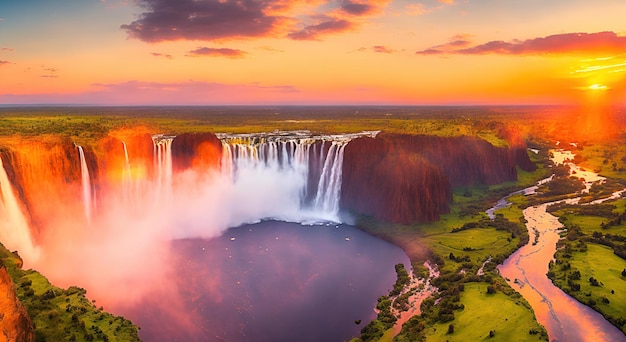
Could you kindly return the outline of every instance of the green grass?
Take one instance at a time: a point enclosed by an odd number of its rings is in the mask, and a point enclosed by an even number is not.
[[[530,330],[543,331],[542,327],[536,321],[532,312],[524,301],[514,296],[510,297],[501,292],[493,294],[487,294],[487,284],[477,283],[465,284],[465,289],[461,296],[461,301],[465,305],[464,309],[455,313],[456,319],[449,323],[438,323],[426,329],[426,341],[432,341],[535,341],[542,340],[541,334],[529,335]],[[449,324],[455,325],[453,334],[447,334]],[[490,331],[494,331],[494,338],[489,337]]]
[[[622,259],[614,254],[612,249],[606,246],[589,243],[585,252],[577,251],[571,253],[571,257],[566,260],[572,268],[565,271],[556,266],[555,284],[567,292],[581,302],[590,306],[615,324],[615,320],[620,318],[624,319],[626,315],[626,278],[621,275],[622,270],[626,269],[626,260]],[[577,270],[581,273],[580,280],[575,282],[581,285],[579,291],[572,291],[567,283],[567,276]],[[589,280],[591,277],[596,278],[601,286],[592,286]],[[626,334],[626,324],[622,324],[621,329]],[[602,300],[608,298],[609,304]]]
[[[139,341],[138,334],[138,328],[129,321],[121,317],[110,314],[97,307],[85,296],[86,290],[76,287],[71,287],[65,290],[52,285],[44,276],[33,270],[24,270],[20,269],[21,260],[15,255],[0,245],[0,259],[6,267],[15,285],[18,298],[23,304],[32,320],[35,327],[35,334],[37,341]]]
[[[508,250],[515,249],[517,245],[518,239],[510,239],[510,233],[489,228],[475,228],[453,233],[437,234],[427,235],[423,240],[437,254],[447,259],[451,252],[457,258],[462,258],[467,256],[474,262],[474,266],[478,266],[490,256],[502,253]],[[443,269],[449,269],[455,272],[461,264],[447,260]],[[471,248],[471,251],[463,250]]]
[[[579,155],[579,165],[584,168],[589,170],[593,170],[605,177],[609,178],[626,180],[626,159],[621,159],[626,157],[626,145],[618,141],[605,141],[600,144],[590,144],[574,152]]]
[[[570,260],[570,264],[581,272],[581,292],[586,293],[591,293],[598,303],[598,309],[606,314],[617,317],[626,317],[626,299],[626,279],[621,276],[622,269],[626,269],[626,260],[620,258],[614,254],[611,248],[602,245],[592,244],[588,244],[588,248],[587,252],[574,253]],[[590,277],[595,277],[603,286],[593,286],[587,281]],[[614,303],[604,304],[596,299],[604,296]],[[610,290],[614,291],[613,295]]]
[[[617,234],[621,235],[626,236],[626,222],[620,225],[616,226],[612,226],[606,229],[602,229],[600,225],[609,221],[609,219],[600,217],[588,216],[581,216],[577,215],[575,216],[568,216],[568,223],[579,225],[582,229],[585,234],[592,234],[593,231],[599,231],[603,233]]]

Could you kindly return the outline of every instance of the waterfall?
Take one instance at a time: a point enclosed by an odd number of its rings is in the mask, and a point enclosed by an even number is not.
[[[377,132],[368,132],[340,135],[314,135],[305,131],[252,134],[218,134],[223,146],[222,171],[236,185],[246,177],[256,177],[258,182],[265,182],[275,178],[280,179],[272,189],[272,193],[280,193],[298,203],[296,209],[287,206],[281,211],[277,208],[275,216],[289,216],[291,221],[294,216],[334,221],[338,220],[344,150],[349,141],[359,136],[375,136]]]
[[[92,191],[89,172],[86,162],[84,152],[82,146],[76,145],[78,149],[80,158],[81,174],[82,193],[84,209],[86,218],[88,223],[91,221],[92,209],[92,203],[93,205],[92,196]]]
[[[1,158],[0,159],[0,241],[11,251],[17,250],[26,263],[36,261],[39,256],[39,248],[34,245],[27,220],[21,209],[18,201],[14,193]]]
[[[125,161],[124,167],[122,171],[123,194],[124,198],[128,201],[129,200],[132,188],[132,173],[130,164],[128,151],[126,143],[122,141],[124,151]]]
[[[174,137],[160,134],[152,136],[153,143],[154,161],[155,168],[157,171],[157,194],[165,193],[167,197],[171,194],[172,186],[173,169],[172,164],[172,151],[171,147]]]
[[[318,184],[317,192],[314,203],[315,208],[327,212],[332,212],[337,213],[339,210],[339,201],[341,192],[342,170],[344,152],[347,142],[343,141],[333,141],[326,155],[324,164]]]

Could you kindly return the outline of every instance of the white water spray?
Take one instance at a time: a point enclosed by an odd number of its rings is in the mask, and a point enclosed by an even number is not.
[[[325,157],[325,160],[321,175],[318,184],[317,193],[315,198],[314,207],[319,210],[326,212],[338,213],[342,178],[344,149],[347,143],[346,141],[333,141]]]
[[[126,143],[122,141],[124,152],[125,158],[125,162],[124,167],[122,171],[123,195],[126,201],[129,200],[132,189],[132,174],[129,157],[128,151]]]
[[[172,189],[173,167],[172,162],[172,152],[171,147],[174,137],[175,136],[166,136],[161,134],[152,136],[153,143],[154,165],[157,172],[157,195],[165,194],[166,198],[171,195]]]
[[[30,233],[30,229],[27,220],[22,211],[14,193],[0,157],[0,241],[10,250],[17,250],[25,263],[30,263],[35,262],[39,258],[40,252],[39,248],[35,246]]]
[[[341,193],[343,157],[346,145],[354,138],[364,136],[375,136],[377,132],[368,132],[340,135],[313,135],[307,131],[296,131],[253,134],[217,134],[223,143],[222,172],[232,180],[235,194],[241,192],[247,194],[240,202],[244,203],[254,196],[261,197],[256,201],[267,208],[256,219],[271,218],[298,222],[331,221],[339,222],[339,202]],[[267,186],[261,191],[250,191],[255,184],[263,183]],[[316,188],[309,188],[310,184],[316,185]]]
[[[81,180],[83,200],[83,204],[86,218],[88,223],[91,221],[93,201],[92,196],[92,191],[89,172],[86,161],[84,153],[82,146],[76,145],[78,149],[80,158],[81,174]]]

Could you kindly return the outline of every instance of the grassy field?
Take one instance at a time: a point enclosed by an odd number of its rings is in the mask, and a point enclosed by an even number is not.
[[[604,141],[606,142],[584,145],[582,149],[578,149],[574,151],[578,156],[576,160],[577,164],[586,169],[592,170],[607,178],[626,180],[626,145],[615,142]]]
[[[617,317],[626,317],[626,279],[621,274],[622,270],[626,269],[626,260],[617,257],[609,247],[595,244],[588,244],[587,252],[575,253],[569,261],[572,267],[578,269],[581,273],[581,291],[587,299],[594,299],[598,310],[610,316]],[[596,278],[602,286],[592,286],[587,280],[591,277]],[[608,298],[611,303],[606,303],[601,300],[602,297]]]
[[[466,284],[461,296],[461,301],[464,305],[464,309],[458,312],[454,321],[447,323],[438,323],[426,329],[426,341],[441,341],[508,341],[539,341],[545,339],[539,334],[530,335],[530,331],[538,331],[542,329],[534,319],[532,312],[524,300],[513,296],[508,296],[501,292],[487,294],[487,284],[478,283]],[[453,333],[448,333],[450,324],[454,326]],[[493,332],[493,337],[490,337],[490,332]]]

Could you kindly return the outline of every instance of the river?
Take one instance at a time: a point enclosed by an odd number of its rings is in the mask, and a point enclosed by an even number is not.
[[[573,298],[554,285],[546,275],[549,263],[553,258],[559,238],[559,232],[563,227],[556,217],[546,212],[546,207],[553,203],[545,203],[527,208],[523,211],[529,235],[529,243],[518,250],[497,267],[500,272],[514,289],[518,291],[531,305],[539,322],[546,327],[549,337],[551,341],[626,341],[626,336],[597,312]],[[568,163],[571,171],[575,172],[580,177],[584,177],[587,184],[602,178],[592,172],[582,170],[572,163]],[[555,151],[553,158],[554,163],[564,162],[563,156],[574,156],[566,151]],[[500,200],[497,205],[503,206]],[[536,239],[537,243],[533,244]]]

